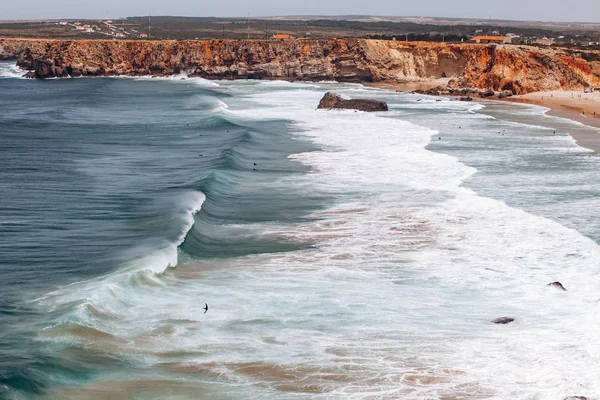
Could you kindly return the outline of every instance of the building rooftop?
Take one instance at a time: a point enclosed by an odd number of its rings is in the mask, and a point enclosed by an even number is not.
[[[472,39],[473,40],[487,40],[502,41],[508,38],[507,36],[477,36]]]
[[[294,36],[292,36],[288,34],[276,34],[272,36],[274,37],[272,38],[277,39],[294,39]]]

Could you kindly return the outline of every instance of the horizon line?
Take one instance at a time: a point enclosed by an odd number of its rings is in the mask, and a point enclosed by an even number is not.
[[[279,15],[264,15],[251,17],[245,16],[233,16],[229,17],[215,16],[161,15],[152,15],[131,15],[123,17],[87,17],[83,18],[75,17],[12,19],[6,19],[0,20],[0,23],[12,22],[13,23],[25,22],[46,21],[83,20],[108,20],[113,19],[122,20],[132,18],[144,18],[150,16],[156,18],[166,17],[175,18],[204,19],[216,19],[255,20],[279,18],[302,19],[311,19],[309,20],[336,18],[340,19],[361,18],[379,18],[383,20],[392,18],[405,19],[424,19],[439,20],[495,22],[545,23],[562,24],[587,24],[600,25],[600,21],[596,22],[588,21],[567,21],[543,20],[493,19],[495,18],[456,17],[429,16],[407,15],[389,15],[385,16],[381,15],[363,14],[301,14]]]

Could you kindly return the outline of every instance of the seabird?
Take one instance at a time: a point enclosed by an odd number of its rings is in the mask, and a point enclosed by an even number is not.
[[[206,314],[206,311],[207,313],[209,307],[208,307],[207,303],[205,303],[205,307],[203,308],[204,310],[204,314]]]

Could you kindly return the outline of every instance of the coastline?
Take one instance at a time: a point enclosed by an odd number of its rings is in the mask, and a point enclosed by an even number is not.
[[[600,91],[593,93],[586,93],[579,91],[568,91],[557,90],[553,91],[542,91],[502,98],[473,98],[473,102],[478,102],[484,105],[489,102],[520,103],[540,106],[549,109],[544,113],[548,116],[562,118],[582,124],[585,128],[579,128],[574,125],[558,133],[567,133],[573,137],[579,146],[589,149],[596,153],[600,153]],[[432,89],[446,86],[451,78],[415,78],[400,82],[387,81],[371,82],[361,82],[362,85],[397,92],[412,92],[418,90],[426,91]],[[515,122],[528,123],[556,129],[558,124],[552,122],[528,121],[522,119],[504,116],[504,119],[511,120]],[[105,74],[104,76],[118,76],[141,77],[145,76],[160,77],[169,77],[178,76],[175,74],[166,76],[144,75],[117,75]],[[303,81],[302,79],[287,79],[279,77],[262,77],[262,79],[272,80]],[[439,96],[457,99],[462,96],[445,94]],[[216,80],[224,78],[208,77],[209,80]],[[306,81],[313,81],[311,78]]]
[[[536,92],[523,95],[518,95],[503,99],[506,101],[517,102],[521,103],[539,105],[550,109],[547,114],[553,116],[567,118],[593,127],[600,128],[600,92],[590,93],[585,93],[574,91],[549,91],[547,92]]]
[[[544,91],[502,98],[487,99],[483,98],[474,98],[472,102],[478,102],[485,106],[489,102],[502,103],[518,103],[539,106],[549,109],[543,114],[547,116],[561,118],[571,122],[581,123],[580,128],[575,124],[564,126],[556,120],[549,119],[545,121],[537,117],[535,122],[529,118],[520,118],[504,114],[502,118],[515,122],[542,126],[556,130],[560,134],[568,133],[576,141],[579,146],[589,149],[596,153],[600,153],[600,92],[590,93],[584,93],[580,91]],[[396,83],[373,83],[366,85],[399,92],[411,92],[418,89],[427,90],[444,84],[443,79],[431,79],[416,82]],[[457,98],[461,96],[444,95],[440,97]],[[485,108],[479,112],[487,114]]]
[[[578,145],[592,150],[598,154],[600,151],[600,92],[590,93],[584,93],[580,91],[549,91],[545,92],[536,92],[523,95],[517,95],[499,101],[535,105],[547,108],[545,115],[566,119],[580,123],[588,129],[573,129],[568,133],[576,140]],[[554,127],[550,120],[547,127]]]

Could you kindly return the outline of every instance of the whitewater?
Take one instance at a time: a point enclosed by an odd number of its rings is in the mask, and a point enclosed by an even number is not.
[[[77,264],[67,256],[61,269],[70,266],[73,274],[33,290],[21,280],[20,300],[39,320],[19,319],[19,329],[31,335],[31,342],[55,362],[30,368],[34,390],[2,376],[7,398],[95,398],[119,394],[127,398],[287,399],[292,398],[432,398],[547,399],[600,394],[596,371],[599,357],[600,235],[596,206],[600,191],[599,158],[576,143],[564,129],[558,134],[534,122],[546,118],[537,108],[513,106],[516,113],[527,114],[528,125],[485,115],[495,107],[334,83],[220,82],[213,85],[202,80],[88,79],[39,83],[5,78],[34,90],[50,89],[103,94],[97,110],[80,103],[57,112],[50,104],[31,134],[77,122],[70,141],[79,141],[91,123],[97,136],[79,149],[71,164],[84,179],[82,186],[61,187],[63,193],[90,190],[70,204],[74,226],[94,220],[79,236],[52,241],[53,246],[76,245]],[[321,96],[331,89],[350,97],[372,97],[388,101],[389,113],[314,110]],[[108,244],[92,254],[103,259],[84,277],[76,270],[91,263],[85,245],[94,246],[91,239]],[[14,149],[22,145],[12,130],[25,125],[12,114],[5,137]],[[76,208],[94,202],[90,209],[115,202],[98,220]],[[23,214],[5,211],[1,219],[23,224]],[[128,90],[131,102],[118,107],[109,102]],[[4,190],[24,190],[5,173]],[[505,315],[516,319],[509,325],[495,325],[489,321]],[[569,290],[563,292],[545,285],[558,280]],[[21,256],[2,248],[7,260]],[[122,213],[126,226],[109,212]],[[3,200],[4,210],[16,207]],[[49,140],[68,140],[58,134]]]

